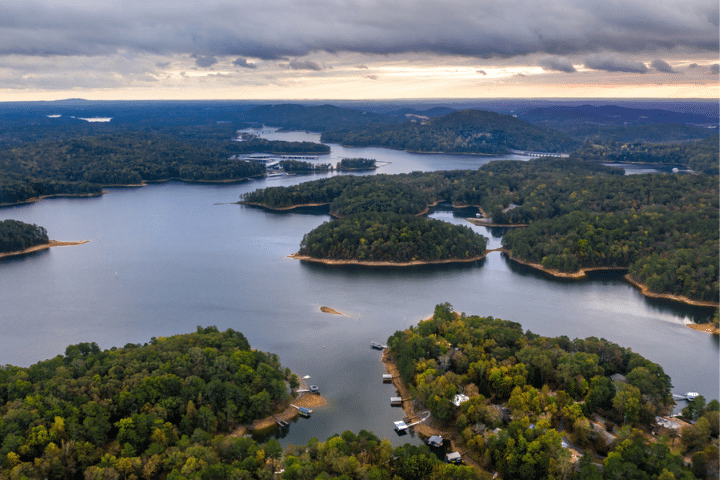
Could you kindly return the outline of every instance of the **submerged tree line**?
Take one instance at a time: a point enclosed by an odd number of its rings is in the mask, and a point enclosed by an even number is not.
[[[719,196],[717,175],[663,174],[623,175],[622,170],[573,159],[544,158],[528,162],[495,161],[475,171],[418,172],[408,174],[361,177],[334,177],[287,187],[269,187],[243,195],[242,202],[274,208],[282,208],[310,204],[328,204],[332,214],[338,217],[365,212],[382,212],[417,215],[426,211],[429,205],[444,200],[456,206],[476,206],[486,215],[485,224],[519,225],[528,227],[509,231],[503,237],[503,244],[513,258],[537,264],[545,269],[571,273],[581,269],[604,268],[627,269],[632,279],[644,284],[654,293],[682,295],[694,300],[718,302],[718,262]],[[328,249],[313,249],[313,255],[328,257]],[[313,244],[324,245],[324,240],[313,234]],[[385,238],[385,242],[398,243],[398,236]],[[359,252],[360,245],[356,243],[353,251]],[[323,235],[332,231],[324,226]]]

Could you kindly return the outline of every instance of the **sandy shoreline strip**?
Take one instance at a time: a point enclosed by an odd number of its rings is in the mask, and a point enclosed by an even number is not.
[[[425,265],[454,264],[452,263],[469,263],[484,259],[485,255],[463,259],[453,259],[430,261],[392,262],[345,260],[320,259],[295,253],[287,257],[303,261],[305,261],[333,265],[350,265],[373,266],[386,266],[399,267]]]
[[[720,307],[720,303],[716,302],[694,300],[684,296],[669,294],[660,294],[649,291],[647,286],[635,280],[627,273],[624,277],[627,281],[640,290],[642,294],[648,297],[657,298],[668,299],[677,301],[696,306],[713,307],[717,308]]]
[[[272,414],[265,418],[256,420],[248,425],[241,425],[232,432],[229,436],[240,436],[249,434],[255,431],[264,431],[273,428],[277,425],[276,418],[287,422],[299,416],[298,409],[294,406],[308,408],[310,409],[325,406],[327,403],[326,399],[320,395],[307,392],[303,392],[296,398],[289,401],[289,405],[282,412]]]
[[[252,206],[266,209],[272,211],[288,211],[305,207],[316,207],[329,206],[331,203],[322,203],[302,204],[294,205],[286,207],[271,207],[260,203],[241,201],[235,203],[238,204]]]
[[[607,267],[585,268],[573,273],[568,273],[543,267],[541,264],[525,261],[511,256],[509,250],[502,248],[491,250],[494,251],[499,251],[507,255],[507,258],[517,263],[534,268],[555,277],[563,278],[578,279],[585,278],[587,272],[604,271],[626,272],[628,269],[624,267]],[[638,289],[646,297],[672,300],[695,306],[720,308],[720,302],[694,300],[684,296],[679,295],[655,293],[650,291],[646,285],[634,280],[628,273],[622,277]]]
[[[49,243],[35,246],[21,251],[9,252],[4,253],[0,253],[0,258],[20,255],[24,255],[30,253],[47,249],[58,246],[68,246],[81,245],[89,242],[88,240],[78,241],[72,242],[74,241],[59,241],[51,240]]]
[[[451,442],[451,451],[455,451],[461,454],[463,462],[466,465],[481,469],[480,465],[475,462],[467,453],[467,449],[463,445],[459,444],[459,434],[456,426],[444,426],[435,421],[432,416],[428,420],[412,427],[415,432],[427,437],[438,435]],[[415,410],[411,391],[403,381],[393,357],[390,354],[389,349],[385,349],[382,354],[382,361],[386,368],[387,373],[393,376],[393,385],[397,390],[400,397],[404,399],[403,404],[403,410],[406,418],[414,420],[418,418],[418,414]]]

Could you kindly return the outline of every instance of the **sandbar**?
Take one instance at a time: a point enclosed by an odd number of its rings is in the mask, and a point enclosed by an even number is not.
[[[478,256],[465,259],[450,259],[430,261],[393,262],[385,261],[370,261],[322,259],[294,253],[288,256],[291,258],[303,261],[333,265],[349,265],[372,266],[379,266],[402,267],[408,266],[431,265],[463,263],[469,263],[484,259],[485,255]]]
[[[0,253],[0,258],[12,256],[23,255],[30,253],[47,249],[58,246],[68,246],[81,245],[89,242],[88,240],[78,241],[72,242],[74,241],[60,241],[50,240],[49,243],[38,245],[19,251],[12,252]]]

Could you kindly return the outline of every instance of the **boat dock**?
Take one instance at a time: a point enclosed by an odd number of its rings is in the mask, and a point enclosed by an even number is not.
[[[372,348],[380,350],[383,350],[387,348],[387,345],[377,342],[370,342],[371,349]]]
[[[680,400],[693,401],[700,395],[696,392],[688,392],[684,395],[673,394],[672,396],[674,401],[675,400]]]
[[[408,429],[425,421],[430,417],[430,411],[425,411],[417,415],[423,417],[418,420],[408,424],[403,420],[394,422],[394,427],[397,432],[403,432]]]
[[[270,415],[275,419],[275,420],[277,424],[280,428],[285,428],[289,427],[289,423],[286,421],[279,418],[273,414]]]

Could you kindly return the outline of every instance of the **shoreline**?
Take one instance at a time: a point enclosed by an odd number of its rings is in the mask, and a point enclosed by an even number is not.
[[[300,416],[297,407],[314,408],[325,406],[328,401],[320,395],[307,392],[303,392],[293,399],[289,400],[288,406],[281,412],[277,413],[272,413],[267,417],[255,420],[251,423],[238,426],[236,429],[230,432],[230,436],[241,436],[254,433],[263,433],[273,428],[277,427],[277,419],[288,422]]]
[[[681,295],[665,294],[651,292],[646,285],[633,279],[630,274],[626,274],[623,278],[631,284],[640,290],[643,295],[648,297],[673,300],[678,301],[695,306],[707,307],[720,308],[720,303],[716,302],[708,301],[694,300]]]
[[[38,202],[45,199],[58,198],[83,198],[100,197],[107,192],[103,191],[99,193],[82,193],[74,194],[70,193],[64,194],[42,195],[36,197],[32,197],[25,200],[19,202],[7,203],[0,203],[0,208],[17,206],[22,205],[26,205]]]
[[[330,265],[349,265],[372,266],[382,266],[401,267],[425,265],[434,265],[460,263],[471,263],[485,258],[485,254],[467,259],[451,259],[431,261],[392,262],[384,261],[374,261],[344,260],[321,259],[295,253],[287,257],[299,260]]]
[[[567,273],[552,269],[547,269],[540,264],[526,261],[511,256],[508,250],[504,248],[499,248],[491,251],[499,251],[507,256],[508,259],[519,264],[531,267],[542,272],[558,278],[579,279],[586,278],[588,272],[603,271],[627,272],[627,267],[603,267],[585,268],[572,273]],[[646,285],[639,282],[633,279],[630,274],[626,273],[623,277],[626,281],[638,289],[642,295],[650,298],[665,299],[675,301],[694,306],[720,308],[720,302],[694,300],[684,296],[665,293],[659,293],[651,292]]]
[[[81,245],[89,242],[89,240],[77,241],[60,241],[50,240],[48,243],[31,247],[24,250],[11,252],[0,253],[0,259],[7,257],[23,255],[31,253],[48,249],[52,247],[63,246],[70,246]]]
[[[415,432],[428,437],[435,435],[442,436],[444,440],[449,440],[451,444],[450,450],[460,453],[464,464],[475,468],[484,471],[476,461],[469,455],[469,451],[463,444],[459,442],[459,433],[456,426],[442,426],[437,424],[431,415],[427,420],[412,427]],[[402,406],[405,418],[417,418],[417,413],[414,408],[412,392],[402,379],[392,356],[391,356],[388,347],[382,351],[381,360],[385,367],[387,373],[392,375],[392,384],[397,390],[400,397],[404,399]]]
[[[265,209],[272,211],[289,211],[295,209],[307,207],[317,207],[328,206],[331,204],[329,203],[299,204],[286,207],[271,207],[263,204],[252,202],[239,201],[234,204],[253,206]]]

